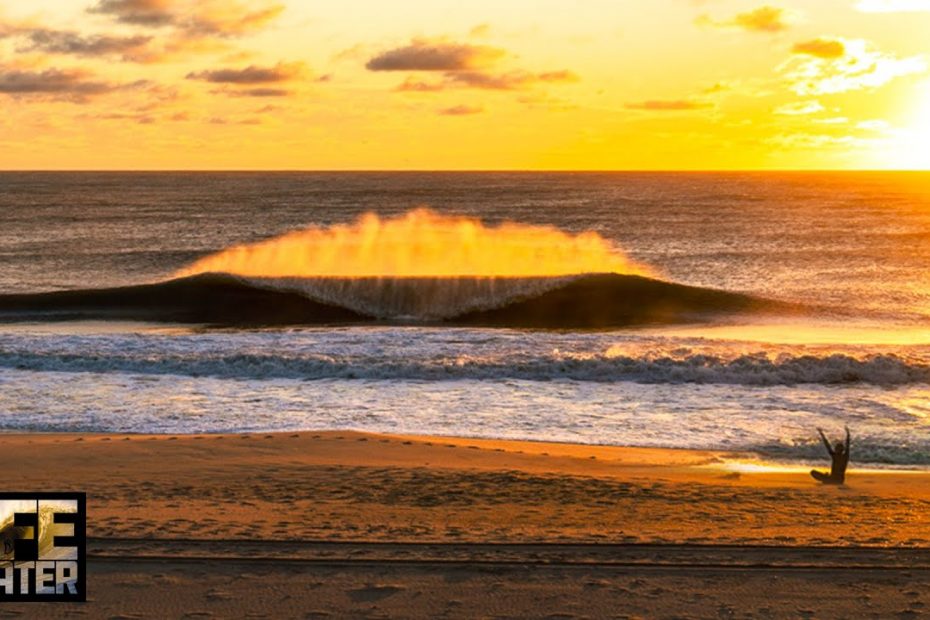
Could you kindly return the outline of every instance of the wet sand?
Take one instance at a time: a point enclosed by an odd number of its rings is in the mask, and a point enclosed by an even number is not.
[[[561,617],[650,616],[799,617],[918,616],[930,601],[930,486],[930,473],[851,471],[847,487],[820,487],[806,473],[774,470],[749,473],[732,464],[751,456],[697,451],[594,447],[562,444],[396,436],[349,432],[304,432],[242,435],[167,436],[68,434],[0,435],[0,461],[9,473],[9,490],[84,490],[88,493],[89,604],[42,606],[57,613],[85,613],[92,617],[232,617],[255,611],[257,617]]]

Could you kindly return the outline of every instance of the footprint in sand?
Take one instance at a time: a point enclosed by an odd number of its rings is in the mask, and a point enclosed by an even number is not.
[[[370,585],[365,587],[346,591],[346,593],[353,602],[374,602],[382,600],[402,592],[405,588],[393,585]]]

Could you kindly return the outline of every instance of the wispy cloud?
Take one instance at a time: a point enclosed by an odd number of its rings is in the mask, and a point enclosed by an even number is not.
[[[438,81],[425,81],[408,78],[395,89],[400,92],[410,92],[433,93],[455,88],[466,88],[482,90],[494,90],[507,91],[527,89],[542,84],[568,84],[580,81],[580,77],[572,71],[566,70],[535,73],[519,70],[500,73],[493,73],[477,71],[447,72],[443,74],[443,79]]]
[[[152,40],[151,36],[141,35],[129,36],[85,35],[72,31],[65,31],[45,29],[40,28],[21,32],[26,38],[26,43],[16,51],[25,52],[39,51],[50,54],[63,54],[89,57],[113,55],[118,55],[128,59],[141,54]]]
[[[189,36],[200,37],[235,37],[247,35],[262,29],[283,12],[283,5],[273,4],[254,9],[249,8],[235,2],[212,0],[189,2],[178,0],[101,0],[89,9],[90,13],[108,16],[120,23],[156,28],[173,27]]]
[[[487,67],[505,55],[505,51],[495,47],[419,39],[414,39],[409,45],[385,51],[371,58],[366,64],[366,68],[372,71],[464,71]]]
[[[861,146],[866,143],[860,138],[849,135],[838,135],[803,133],[794,133],[792,134],[778,134],[765,139],[765,143],[781,148],[796,149],[818,149],[838,147],[846,147]]]
[[[236,97],[256,97],[260,98],[281,97],[287,97],[294,93],[288,89],[264,87],[259,88],[237,89],[227,89],[211,91],[216,94],[223,94]]]
[[[108,93],[121,88],[121,86],[98,80],[86,71],[74,69],[49,69],[38,71],[11,70],[0,68],[0,94],[16,96],[49,96],[53,98],[82,103],[94,96]]]
[[[253,65],[240,69],[232,69],[226,68],[187,73],[186,79],[206,81],[214,83],[237,84],[259,84],[285,82],[294,79],[302,74],[305,68],[302,63],[280,63],[270,67],[262,67]]]
[[[540,84],[563,84],[580,81],[579,75],[569,70],[562,70],[535,72],[519,69],[506,71],[494,70],[492,66],[508,54],[505,50],[494,47],[451,42],[446,40],[413,39],[409,45],[382,52],[367,61],[366,68],[372,71],[395,71],[441,73],[441,77],[425,80],[408,77],[394,89],[399,92],[432,93],[454,88],[507,91],[527,89]]]
[[[455,106],[449,107],[439,110],[439,115],[454,116],[462,116],[479,114],[483,112],[484,108],[480,106],[464,105],[457,105]]]
[[[868,88],[877,88],[899,77],[924,72],[927,67],[925,59],[920,56],[901,58],[877,50],[865,40],[842,39],[844,53],[838,57],[827,54],[815,54],[803,50],[777,68],[786,77],[790,89],[797,94],[804,96],[839,93]]]
[[[471,28],[469,32],[469,36],[475,38],[483,38],[488,37],[491,32],[491,28],[490,24],[486,23],[481,23]]]
[[[845,44],[840,40],[821,37],[796,43],[792,46],[792,52],[799,54],[805,54],[825,59],[834,59],[839,58],[845,55]]]
[[[446,84],[442,82],[430,82],[413,79],[409,77],[394,89],[400,92],[438,92],[446,89]]]
[[[674,100],[650,100],[626,103],[624,107],[631,110],[660,111],[689,111],[705,109],[712,107],[712,104],[708,102],[685,99],[678,99]]]
[[[775,109],[775,114],[791,116],[796,116],[814,114],[824,110],[823,106],[819,101],[813,100],[808,101],[802,101],[789,103],[781,106]]]
[[[571,71],[558,71],[538,73],[517,70],[511,72],[496,74],[481,72],[450,72],[445,75],[446,83],[450,85],[457,85],[486,90],[514,90],[528,87],[540,83],[570,83],[579,81],[579,77]]]
[[[168,0],[101,0],[87,11],[91,13],[109,15],[122,23],[146,26],[164,26],[174,23],[175,15],[172,11],[172,3]]]
[[[728,19],[717,20],[704,13],[696,19],[696,24],[725,28],[736,28],[751,32],[764,33],[777,33],[788,29],[790,25],[788,13],[783,9],[766,5],[747,12],[739,13]]]

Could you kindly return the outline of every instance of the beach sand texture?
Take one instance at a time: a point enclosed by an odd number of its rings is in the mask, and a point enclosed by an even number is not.
[[[235,435],[168,436],[77,434],[0,435],[0,461],[10,474],[11,490],[85,490],[88,496],[89,603],[76,609],[95,617],[176,617],[230,617],[252,612],[257,617],[495,617],[722,616],[829,617],[920,615],[930,599],[930,473],[851,471],[846,487],[819,487],[805,472],[739,467],[752,455],[437,437],[410,437],[341,431]],[[63,616],[73,605],[43,606]],[[29,465],[41,453],[41,465]]]

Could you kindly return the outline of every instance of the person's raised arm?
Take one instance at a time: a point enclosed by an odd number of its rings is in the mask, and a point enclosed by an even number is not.
[[[817,430],[828,453],[832,456],[834,455],[834,451],[829,441],[826,437],[822,429],[818,428]]]
[[[845,444],[846,454],[848,455],[850,451],[850,431],[848,427],[848,425],[844,426],[846,433]]]

